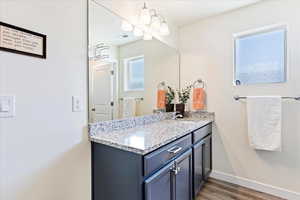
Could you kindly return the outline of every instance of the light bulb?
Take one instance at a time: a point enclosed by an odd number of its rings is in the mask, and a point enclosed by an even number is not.
[[[153,30],[159,31],[161,26],[161,21],[158,15],[155,15],[152,17],[151,28]]]
[[[140,23],[144,25],[149,25],[151,21],[151,17],[149,9],[145,6],[147,5],[145,3],[144,6],[141,11],[140,18]]]
[[[143,31],[140,29],[136,27],[135,27],[133,32],[134,36],[138,37],[143,36]]]
[[[128,22],[124,20],[122,22],[122,26],[121,26],[123,31],[130,32],[134,29],[133,28],[132,24],[131,24]]]
[[[152,34],[151,34],[147,32],[144,33],[144,38],[142,39],[147,40],[152,40],[153,37]]]
[[[166,36],[170,34],[169,28],[167,23],[165,22],[167,21],[163,21],[163,22],[160,27],[160,34]]]

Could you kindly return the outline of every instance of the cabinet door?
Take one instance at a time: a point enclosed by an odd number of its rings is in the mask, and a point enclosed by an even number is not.
[[[175,187],[175,199],[173,200],[191,200],[192,198],[192,150],[190,149],[181,156],[175,160]]]
[[[203,167],[204,155],[204,140],[203,140],[194,145],[193,148],[193,187],[194,185],[193,189],[194,197],[196,197],[202,187],[204,183],[204,171]]]
[[[203,160],[203,164],[204,176],[205,180],[207,180],[212,170],[212,136],[210,135],[204,139],[204,145]]]
[[[175,182],[173,173],[174,163],[173,161],[172,163],[163,168],[145,181],[145,200],[174,200],[174,186]]]

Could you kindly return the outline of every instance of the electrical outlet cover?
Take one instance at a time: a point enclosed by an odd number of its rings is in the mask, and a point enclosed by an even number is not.
[[[78,96],[73,96],[72,99],[72,111],[75,112],[81,112],[83,111],[83,107],[82,98]]]

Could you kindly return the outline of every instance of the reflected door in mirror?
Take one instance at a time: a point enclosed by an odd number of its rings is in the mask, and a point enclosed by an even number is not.
[[[113,68],[113,64],[111,63],[107,63],[109,64],[97,65],[93,65],[92,68],[93,68],[92,73],[92,84],[90,89],[92,92],[92,103],[91,114],[92,122],[95,122],[107,120],[112,120],[113,118],[113,106],[114,92],[113,88],[114,76],[112,72]]]

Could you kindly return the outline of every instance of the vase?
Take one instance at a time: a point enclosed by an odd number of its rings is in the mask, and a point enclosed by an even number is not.
[[[176,104],[176,112],[177,112],[183,116],[184,116],[185,110],[185,104]]]
[[[166,112],[174,112],[174,104],[166,104]]]

